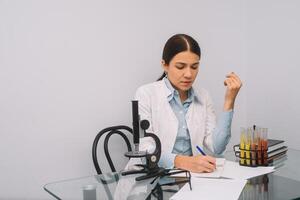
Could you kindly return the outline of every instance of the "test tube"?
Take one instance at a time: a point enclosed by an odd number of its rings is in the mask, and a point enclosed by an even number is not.
[[[241,126],[240,132],[241,130],[240,141],[240,163],[241,165],[245,165],[245,160],[244,158],[246,157],[245,153],[244,149],[245,150],[246,134],[246,129],[242,127]]]
[[[263,128],[262,131],[262,140],[261,144],[262,143],[263,159],[263,165],[268,165],[268,152],[267,154],[268,148],[268,130],[267,128]]]
[[[263,154],[262,150],[261,137],[261,132],[262,128],[261,127],[257,127],[255,131],[256,136],[257,140],[257,165],[262,165],[262,159],[263,155],[261,154]]]
[[[245,145],[246,157],[246,163],[249,167],[251,164],[251,157],[250,155],[251,151],[250,153],[251,149],[251,141],[252,139],[251,128],[248,128],[247,130],[246,141]]]
[[[251,151],[252,158],[251,161],[252,166],[256,166],[257,165],[257,161],[258,155],[257,157],[258,151],[258,131],[257,131],[258,129],[255,125],[254,127],[256,128],[251,129],[252,135]]]

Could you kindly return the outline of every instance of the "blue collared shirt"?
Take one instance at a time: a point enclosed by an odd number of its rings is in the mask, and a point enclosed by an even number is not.
[[[195,95],[192,87],[188,92],[188,98],[183,102],[181,102],[180,97],[178,91],[174,89],[169,80],[165,76],[164,81],[166,85],[171,92],[171,93],[168,97],[168,101],[178,120],[178,128],[176,140],[172,152],[175,156],[176,154],[183,155],[187,155],[192,156],[192,150],[189,132],[187,125],[186,118],[186,114],[190,105],[194,101]],[[233,110],[222,113],[215,129],[213,133],[213,140],[214,152],[217,154],[221,154],[225,149],[229,141],[230,137],[231,123],[233,115]]]

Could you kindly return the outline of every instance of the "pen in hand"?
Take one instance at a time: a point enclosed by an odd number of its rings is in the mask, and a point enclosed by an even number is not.
[[[197,145],[196,147],[199,152],[204,156],[206,156],[205,152]]]
[[[203,156],[206,156],[205,152],[200,148],[200,146],[196,145],[197,150],[200,152]],[[215,166],[215,169],[216,169],[216,163],[212,163],[212,162],[210,162],[212,164]],[[209,162],[209,161],[208,162]]]

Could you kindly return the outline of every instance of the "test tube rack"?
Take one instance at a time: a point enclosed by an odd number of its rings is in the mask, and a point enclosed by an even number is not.
[[[268,166],[268,155],[267,153],[268,149],[261,149],[255,148],[257,147],[250,149],[252,148],[241,148],[239,144],[233,146],[234,154],[235,152],[235,157],[239,159],[239,164],[243,166],[253,167],[262,166]]]

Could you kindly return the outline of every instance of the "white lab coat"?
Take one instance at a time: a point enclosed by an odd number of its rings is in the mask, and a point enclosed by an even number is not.
[[[164,167],[169,167],[167,163],[167,159],[173,157],[172,151],[174,146],[178,130],[178,121],[169,103],[167,97],[172,93],[167,87],[163,79],[162,80],[139,87],[135,95],[135,99],[139,101],[139,114],[141,120],[145,119],[149,120],[150,124],[148,131],[156,134],[160,138],[161,144],[161,157],[160,164]],[[212,136],[213,131],[216,126],[216,116],[211,99],[207,91],[203,89],[198,90],[194,88],[195,98],[191,104],[186,115],[186,119],[191,141],[193,155],[199,154],[196,149],[196,145],[206,148],[212,152],[214,152]],[[152,138],[144,137],[146,138],[141,138],[140,149],[144,150],[153,151],[155,145]]]

